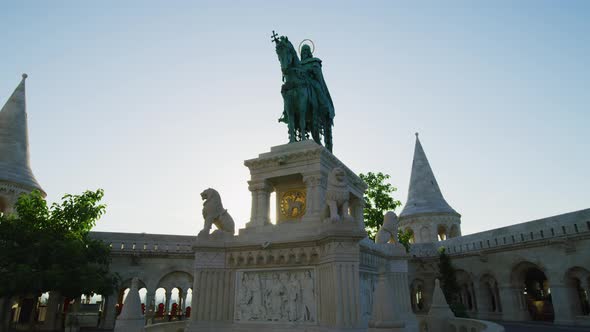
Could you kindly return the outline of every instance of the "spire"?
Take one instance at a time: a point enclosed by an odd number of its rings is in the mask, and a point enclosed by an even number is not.
[[[445,200],[438,185],[421,144],[416,132],[416,141],[410,181],[407,201],[399,217],[404,217],[412,215],[428,213],[450,213],[459,215]]]
[[[25,90],[25,81],[28,75],[23,73],[21,81],[0,111],[0,182],[6,182],[11,183],[29,188],[30,190],[37,189],[45,194],[41,187],[36,180],[30,168],[27,121]]]

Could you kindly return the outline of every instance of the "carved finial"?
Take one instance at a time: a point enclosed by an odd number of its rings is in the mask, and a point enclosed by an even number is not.
[[[418,139],[419,134],[417,131],[415,134],[415,135]]]
[[[29,76],[25,73],[23,73],[22,76],[23,80],[27,78]]]

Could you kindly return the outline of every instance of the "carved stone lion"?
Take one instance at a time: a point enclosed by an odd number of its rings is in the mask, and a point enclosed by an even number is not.
[[[204,200],[202,213],[204,218],[204,228],[199,232],[199,236],[204,235],[208,235],[213,223],[217,228],[216,232],[225,232],[233,235],[235,230],[235,225],[231,216],[223,206],[219,193],[215,189],[209,188],[200,193],[202,199]]]
[[[341,220],[348,221],[353,221],[353,219],[349,213],[349,195],[350,197],[345,170],[339,167],[335,167],[330,174],[328,180],[328,185],[326,195],[326,202],[329,215],[329,220],[333,222],[337,222]]]
[[[398,224],[399,226],[397,215],[392,211],[390,211],[385,214],[383,224],[377,233],[375,237],[375,243],[380,244],[389,243],[393,243],[397,242]]]

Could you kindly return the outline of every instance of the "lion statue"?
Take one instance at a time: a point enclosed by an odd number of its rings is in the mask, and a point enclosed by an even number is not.
[[[204,228],[199,232],[199,236],[204,235],[208,235],[213,224],[218,228],[214,233],[219,232],[225,232],[233,235],[235,230],[235,225],[231,216],[223,206],[219,193],[215,189],[209,188],[200,193],[202,199],[204,200],[202,213],[204,218]]]
[[[385,214],[383,224],[380,228],[375,237],[375,243],[379,244],[392,243],[398,242],[398,226],[399,224],[397,215],[393,211],[389,211]]]
[[[327,220],[334,222],[337,222],[341,220],[348,221],[353,221],[353,219],[349,213],[349,196],[350,196],[347,182],[346,173],[344,169],[340,167],[335,167],[331,172],[328,179],[328,184],[326,196],[327,211],[329,215]]]

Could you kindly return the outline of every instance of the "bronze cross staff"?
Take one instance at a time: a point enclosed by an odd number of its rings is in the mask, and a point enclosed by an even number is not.
[[[276,34],[274,30],[272,32],[271,38],[271,42],[273,42],[277,43],[279,40],[277,39],[278,35]]]

